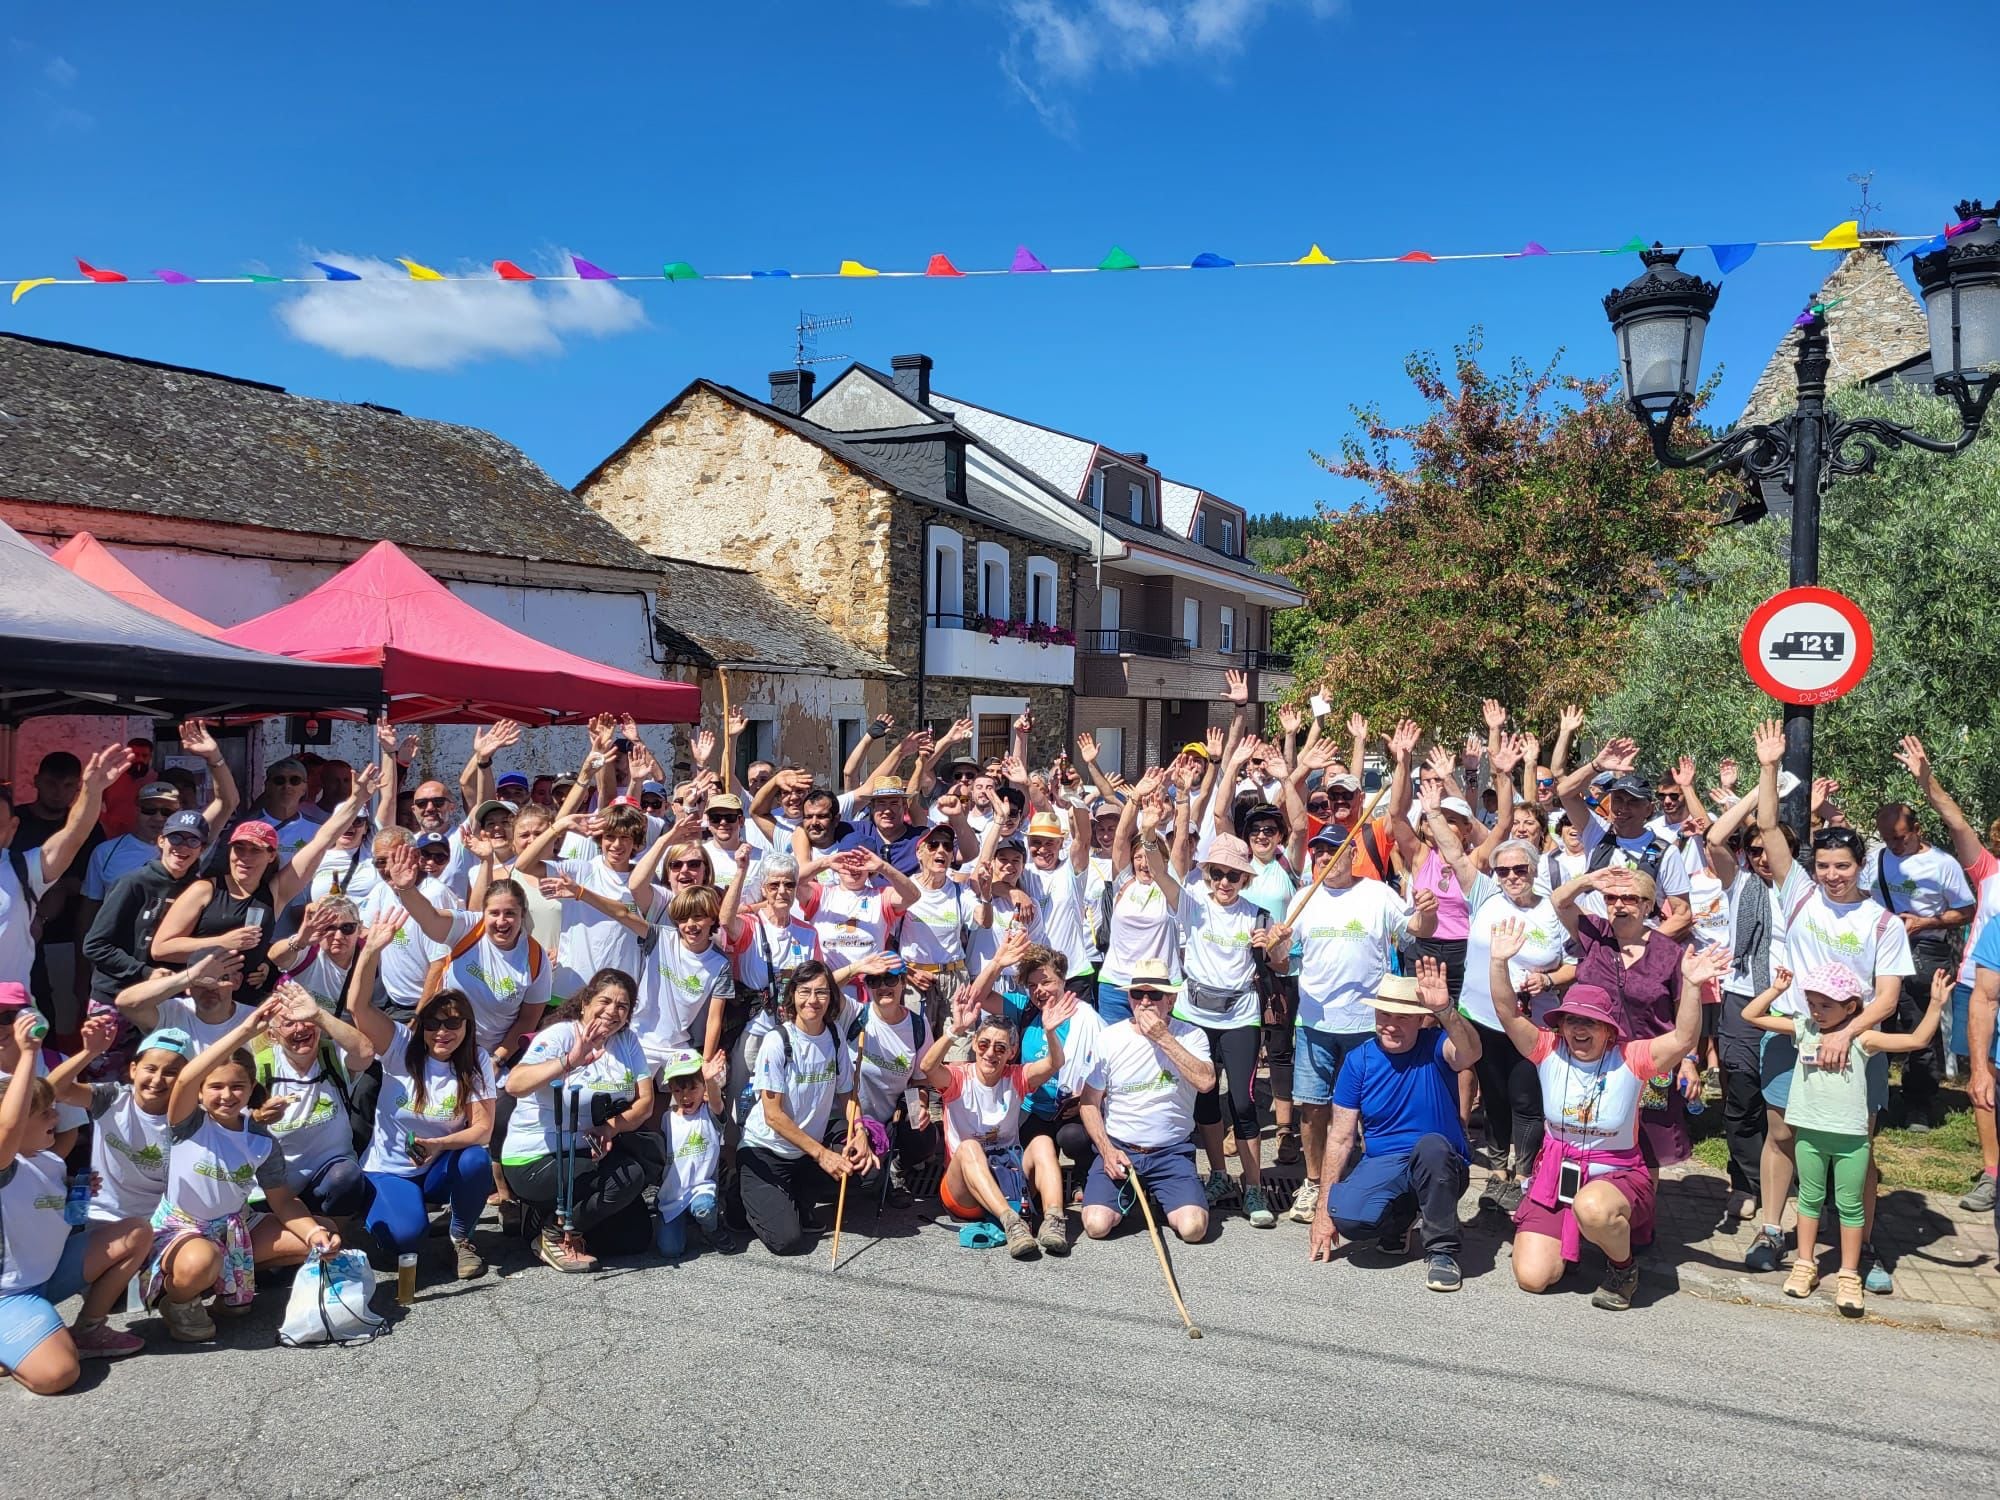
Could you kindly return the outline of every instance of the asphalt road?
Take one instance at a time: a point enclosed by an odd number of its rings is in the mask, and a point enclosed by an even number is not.
[[[885,1239],[848,1234],[837,1274],[825,1257],[701,1256],[678,1268],[647,1262],[568,1279],[518,1259],[476,1284],[433,1283],[392,1333],[359,1350],[286,1350],[272,1344],[282,1287],[205,1350],[156,1342],[145,1356],[87,1368],[83,1387],[55,1400],[0,1390],[0,1495],[269,1500],[280,1495],[371,1497],[490,1495],[1370,1495],[1902,1495],[1991,1492],[2000,1479],[1999,1353],[1989,1341],[1709,1302],[1655,1289],[1625,1315],[1591,1309],[1587,1284],[1536,1300],[1513,1289],[1506,1265],[1469,1257],[1466,1289],[1452,1297],[1425,1292],[1420,1261],[1389,1263],[1364,1249],[1324,1267],[1306,1265],[1303,1227],[1254,1232],[1240,1218],[1175,1259],[1203,1341],[1184,1336],[1143,1232],[1080,1246],[1070,1258],[1017,1264],[892,1209]]]

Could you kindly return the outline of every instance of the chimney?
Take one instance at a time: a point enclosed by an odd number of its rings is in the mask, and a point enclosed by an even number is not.
[[[928,404],[930,389],[930,376],[934,364],[929,356],[922,354],[895,355],[892,360],[892,371],[895,387],[904,398],[920,405]]]
[[[770,372],[770,405],[794,415],[800,415],[813,400],[815,379],[814,372],[808,369],[788,369]]]

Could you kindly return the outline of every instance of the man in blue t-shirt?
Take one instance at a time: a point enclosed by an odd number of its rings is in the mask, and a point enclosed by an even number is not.
[[[1429,1289],[1456,1292],[1463,1280],[1456,1259],[1461,1240],[1456,1206],[1468,1183],[1468,1148],[1458,1115],[1458,1074],[1472,1067],[1482,1052],[1479,1035],[1451,1002],[1441,965],[1425,958],[1416,977],[1386,976],[1368,1003],[1376,1012],[1375,1036],[1348,1056],[1335,1085],[1330,1125],[1320,1179],[1325,1187],[1311,1227],[1311,1259],[1328,1260],[1340,1236],[1376,1238],[1385,1254],[1404,1255],[1411,1223],[1421,1220]],[[1364,1141],[1363,1155],[1350,1176],[1347,1171],[1359,1128]]]

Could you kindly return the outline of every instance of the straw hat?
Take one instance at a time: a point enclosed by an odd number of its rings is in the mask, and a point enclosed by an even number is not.
[[[1379,982],[1377,995],[1365,998],[1364,1003],[1379,1011],[1404,1015],[1426,1015],[1431,1012],[1417,1001],[1418,990],[1417,981],[1413,976],[1387,975]]]

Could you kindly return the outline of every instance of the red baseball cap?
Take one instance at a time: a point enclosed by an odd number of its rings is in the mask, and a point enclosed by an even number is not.
[[[258,820],[248,820],[238,825],[230,832],[228,840],[230,844],[249,844],[274,852],[278,851],[279,843],[276,830],[271,824]]]

